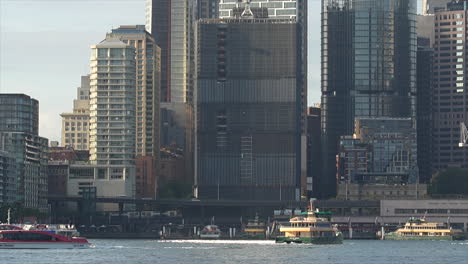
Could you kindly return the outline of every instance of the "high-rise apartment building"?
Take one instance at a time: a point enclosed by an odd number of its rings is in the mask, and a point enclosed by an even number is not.
[[[0,94],[0,132],[7,131],[23,132],[31,134],[38,135],[39,121],[39,102],[27,95],[23,94]]]
[[[323,192],[318,196],[325,197],[335,196],[336,187],[336,163],[340,136],[352,136],[355,129],[355,120],[365,118],[385,119],[390,118],[412,118],[415,131],[416,105],[416,0],[322,0],[322,121],[323,174],[322,185],[319,189]],[[411,180],[418,181],[413,169]],[[402,121],[401,127],[406,127],[406,121]],[[416,161],[416,156],[410,158]],[[417,165],[415,161],[413,167]]]
[[[81,76],[81,86],[77,88],[77,99],[74,100],[73,105],[73,112],[69,113],[61,113],[62,120],[61,139],[62,146],[70,146],[77,150],[89,150],[89,112],[90,106],[89,102],[90,90],[90,75]]]
[[[445,9],[436,10],[435,15],[434,67],[433,104],[433,170],[437,171],[449,167],[457,167],[468,168],[468,149],[458,147],[460,135],[460,122],[468,123],[468,106],[467,73],[466,61],[468,57],[466,44],[468,34],[466,19],[468,15],[467,5],[468,1],[453,1],[448,3]]]
[[[44,212],[47,210],[47,155],[48,139],[38,136],[38,127],[39,105],[38,101],[24,94],[0,94],[0,132],[0,149],[2,158],[3,168],[3,177],[2,181],[6,192],[6,200],[10,201],[14,200],[22,203],[24,207],[38,209]],[[13,164],[11,158],[15,159],[14,170],[12,170]]]
[[[301,120],[303,87],[302,71],[303,59],[301,51],[298,47],[301,43],[298,24],[295,19],[256,19],[249,16],[238,19],[199,20],[197,31],[197,89],[196,178],[197,196],[203,199],[290,200],[300,199],[302,174],[305,158],[302,164],[303,133]]]
[[[136,66],[136,129],[136,156],[159,156],[159,106],[160,69],[160,49],[155,43],[154,39],[145,29],[144,25],[131,26],[121,26],[117,29],[113,29],[109,36],[118,38],[123,42],[135,48],[136,54],[135,58]]]
[[[109,37],[100,43],[92,47],[91,69],[90,120],[90,160],[94,161],[98,164],[117,165],[125,165],[134,164],[135,150],[135,111],[136,107],[135,74],[135,49],[131,46],[124,43],[117,38]]]
[[[11,204],[15,202],[17,198],[16,175],[17,167],[16,161],[13,154],[4,151],[0,151],[0,203],[5,204]]]

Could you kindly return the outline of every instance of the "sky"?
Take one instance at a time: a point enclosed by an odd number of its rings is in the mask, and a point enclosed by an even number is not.
[[[25,93],[40,101],[40,123],[39,134],[53,141],[60,141],[61,127],[61,120],[60,113],[72,111],[73,101],[76,97],[76,90],[80,85],[80,76],[89,74],[90,46],[98,43],[105,38],[106,33],[120,25],[145,24],[145,0],[0,0],[0,93]],[[309,0],[308,21],[309,56],[308,61],[308,105],[320,102],[320,0]]]

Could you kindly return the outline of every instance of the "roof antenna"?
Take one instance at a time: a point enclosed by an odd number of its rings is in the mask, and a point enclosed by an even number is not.
[[[241,15],[241,17],[246,18],[253,18],[254,16],[254,14],[252,12],[250,8],[250,0],[244,0],[245,2],[245,8]]]

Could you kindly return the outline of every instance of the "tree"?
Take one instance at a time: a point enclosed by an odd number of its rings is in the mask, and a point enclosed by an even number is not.
[[[446,195],[449,194],[468,194],[468,170],[459,168],[448,168],[448,169],[441,171],[433,175],[430,186],[429,191],[432,194]]]

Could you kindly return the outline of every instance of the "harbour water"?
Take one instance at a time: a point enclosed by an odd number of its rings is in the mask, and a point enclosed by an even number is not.
[[[89,249],[65,250],[0,250],[0,263],[7,264],[74,263],[96,263],[127,264],[136,263],[141,264],[168,263],[172,264],[181,263],[199,264],[210,263],[263,263],[272,264],[276,263],[311,264],[316,263],[325,264],[364,264],[368,263],[391,264],[413,264],[468,263],[468,241],[386,241],[364,240],[345,240],[343,245],[274,244],[274,241],[220,241],[186,240],[167,241],[151,240],[90,240],[95,246]]]

